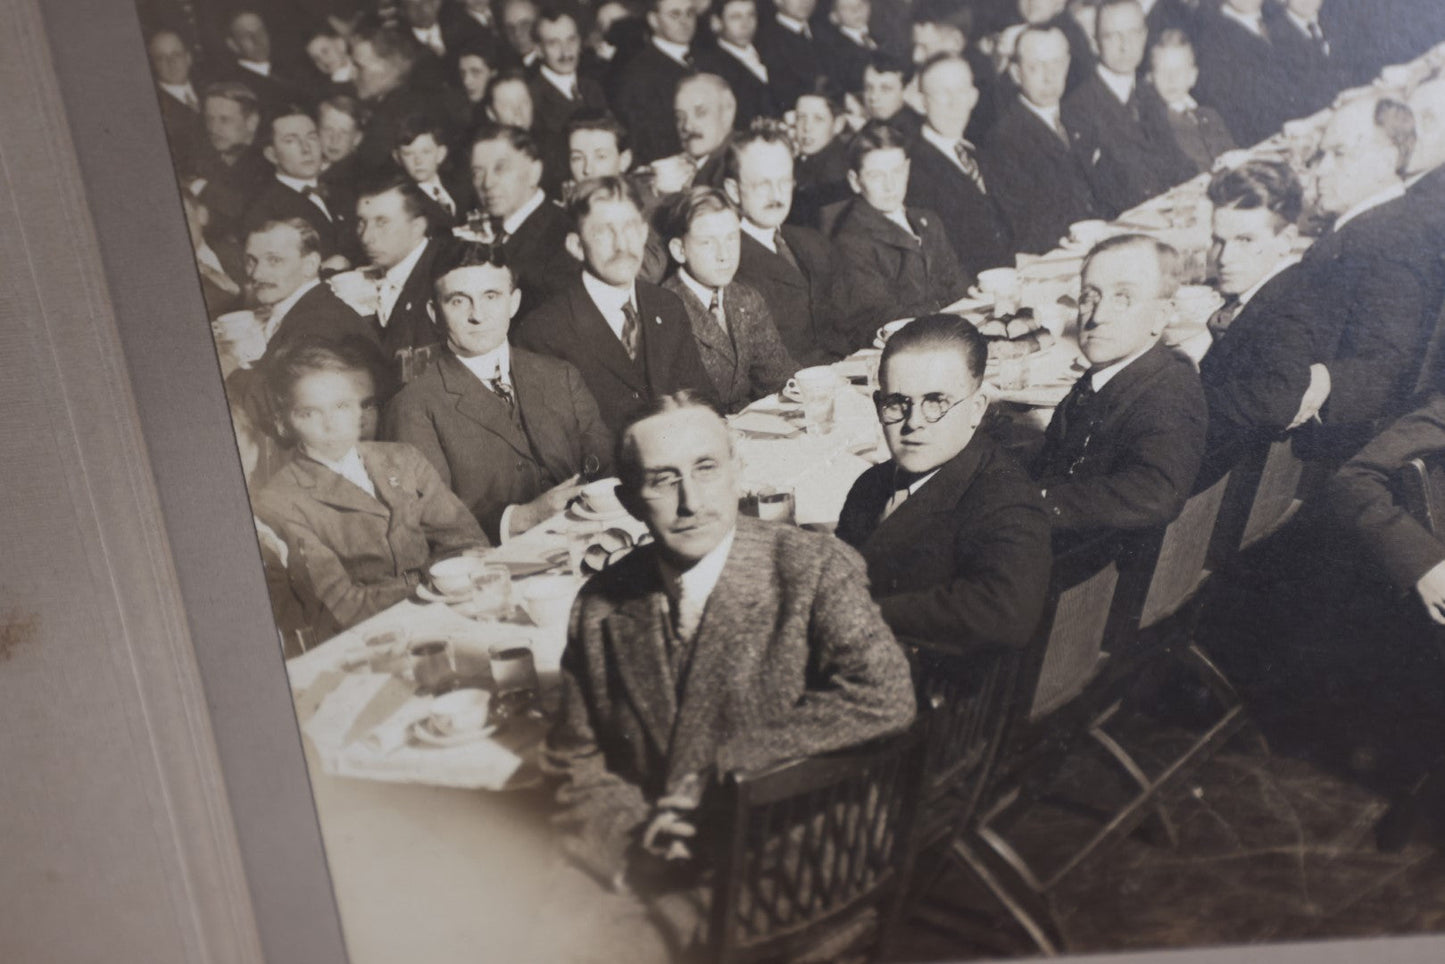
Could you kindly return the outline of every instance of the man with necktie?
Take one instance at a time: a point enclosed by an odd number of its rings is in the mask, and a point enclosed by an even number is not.
[[[1201,9],[1194,39],[1200,74],[1198,93],[1200,101],[1219,110],[1236,142],[1242,145],[1253,145],[1278,131],[1285,121],[1308,112],[1297,109],[1295,82],[1287,76],[1273,34],[1263,14],[1264,0],[1224,0],[1215,8]]]
[[[698,354],[685,309],[675,294],[639,280],[648,233],[636,187],[621,177],[599,177],[578,185],[567,207],[572,227],[566,238],[566,249],[584,266],[565,285],[520,320],[514,341],[516,345],[571,362],[582,374],[607,424],[615,430],[650,398],[690,388],[713,400],[717,394]]]
[[[569,121],[580,110],[605,110],[607,103],[603,90],[596,80],[581,73],[581,38],[576,16],[560,7],[541,10],[533,28],[540,54],[540,62],[529,84],[534,108],[532,132],[538,143],[543,159],[543,187],[550,196],[557,197],[568,174],[567,130]]]
[[[1237,147],[1219,112],[1198,102],[1191,94],[1199,78],[1194,49],[1187,34],[1177,29],[1167,29],[1160,34],[1150,48],[1147,87],[1140,93],[1148,100],[1154,101],[1157,109],[1162,105],[1174,143],[1189,160],[1197,174],[1212,170],[1216,157]]]
[[[583,473],[593,477],[611,474],[612,439],[578,370],[567,362],[508,345],[507,336],[522,295],[500,246],[453,240],[445,242],[433,265],[429,314],[445,330],[446,346],[385,408],[381,437],[414,445],[434,465],[444,482],[474,514],[491,540],[501,542],[530,529],[562,509],[580,489]]]
[[[872,10],[871,0],[834,0],[827,17],[817,22],[816,43],[824,73],[838,91],[855,92],[861,89],[864,70],[878,45],[868,31]]]
[[[472,207],[472,192],[467,178],[446,165],[449,154],[442,125],[422,113],[405,118],[397,129],[394,157],[398,165],[417,186],[427,200],[427,214],[434,233],[444,233],[463,221],[466,213]]]
[[[308,222],[321,238],[323,255],[327,259],[340,258],[328,267],[347,267],[357,255],[353,224],[340,204],[333,205],[329,190],[319,182],[322,164],[320,135],[315,119],[307,108],[292,104],[278,110],[263,129],[262,157],[274,167],[274,177],[252,199],[243,218],[243,230],[248,234],[263,223],[298,217]]]
[[[1079,308],[1080,348],[1090,367],[1053,414],[1033,469],[1056,535],[1149,529],[1173,521],[1192,492],[1204,450],[1208,412],[1198,376],[1189,360],[1159,341],[1170,314],[1170,301],[1178,286],[1178,253],[1171,247],[1145,235],[1122,235],[1097,244],[1084,261]]]
[[[904,729],[914,717],[915,705],[907,659],[867,594],[863,563],[852,549],[831,537],[739,515],[740,469],[725,420],[689,392],[658,398],[623,425],[618,448],[619,496],[630,513],[645,523],[654,540],[587,582],[575,604],[562,662],[560,711],[543,751],[543,770],[558,781],[555,823],[564,853],[602,882],[646,902],[678,951],[694,952],[707,922],[707,888],[699,885],[710,866],[708,807],[725,774],[844,748]]]
[[[205,142],[205,130],[201,115],[201,105],[193,70],[193,58],[190,50],[176,31],[161,29],[152,34],[147,44],[147,50],[156,87],[163,122],[174,165],[183,178],[194,173],[197,158]]]
[[[972,325],[954,315],[933,315],[917,319],[888,339],[880,365],[876,406],[891,459],[866,471],[853,485],[842,510],[836,535],[860,551],[868,565],[869,583],[886,621],[900,639],[921,639],[957,651],[1024,645],[1032,636],[1044,604],[1050,569],[1050,524],[1037,488],[1019,464],[989,434],[977,431],[988,407],[983,382],[988,344]]]
[[[709,69],[719,55],[709,50],[695,55],[693,44],[697,29],[697,10],[691,0],[649,0],[646,21],[650,34],[649,40],[620,68],[609,99],[613,109],[631,135],[635,162],[641,165],[679,153],[681,147],[674,119],[664,106],[671,103],[677,86],[684,78],[699,69]]]

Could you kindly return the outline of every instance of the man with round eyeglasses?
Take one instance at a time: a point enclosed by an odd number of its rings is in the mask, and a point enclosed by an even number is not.
[[[1023,646],[1032,637],[1045,601],[1051,560],[1050,526],[1039,491],[1018,463],[985,432],[978,432],[989,402],[982,382],[987,354],[986,341],[967,320],[940,313],[916,319],[889,338],[880,365],[876,407],[892,459],[865,472],[849,491],[836,534],[864,554],[873,593],[886,621],[897,636],[968,652],[999,646]]]

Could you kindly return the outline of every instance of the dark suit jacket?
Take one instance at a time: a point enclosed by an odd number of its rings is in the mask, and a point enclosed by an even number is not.
[[[788,223],[820,230],[823,208],[851,199],[853,193],[847,182],[847,141],[842,135],[834,138],[821,152],[795,160],[795,188]]]
[[[207,144],[204,122],[199,110],[193,110],[158,86],[155,90],[174,168],[183,179],[194,174],[198,160]],[[193,85],[199,101],[203,84],[193,79]]]
[[[475,196],[469,178],[461,172],[447,167],[438,172],[438,176],[443,188],[453,201],[454,209],[450,214],[441,203],[423,189],[424,206],[432,234],[449,233],[453,227],[465,223],[468,211],[476,206]]]
[[[635,164],[641,165],[681,152],[672,106],[677,84],[691,72],[660,50],[649,40],[620,68],[610,100],[613,110],[630,133]],[[711,63],[719,55],[713,54],[708,58],[695,54],[701,70],[704,62]]]
[[[332,198],[329,187],[323,189],[329,217],[310,199],[273,176],[254,196],[247,208],[242,220],[243,237],[267,221],[301,218],[316,230],[321,240],[323,259],[339,253],[352,257],[357,247],[354,202],[348,212],[346,200]]]
[[[1220,339],[1215,342],[1200,363],[1200,377],[1209,409],[1208,448],[1210,460],[1233,457],[1243,444],[1283,432],[1294,419],[1310,380],[1309,365],[1329,362],[1332,351],[1318,320],[1325,307],[1319,304],[1309,270],[1297,264],[1276,275],[1255,294]]]
[[[511,377],[519,418],[513,419],[506,405],[447,349],[387,405],[382,425],[382,437],[412,445],[428,458],[443,480],[476,517],[491,540],[498,541],[500,517],[509,505],[524,503],[582,471],[586,456],[595,456],[604,474],[610,473],[613,439],[578,371],[567,362],[515,348],[511,352]]]
[[[1109,219],[1195,175],[1194,166],[1175,144],[1164,105],[1157,97],[1148,97],[1143,81],[1137,81],[1128,105],[1120,103],[1095,70],[1065,98],[1062,106],[1064,127],[1079,134],[1084,157],[1097,159],[1086,166],[1094,196]]]
[[[1265,5],[1265,15],[1279,70],[1289,84],[1294,97],[1291,109],[1292,116],[1305,116],[1328,106],[1339,92],[1352,83],[1351,69],[1344,60],[1350,44],[1336,31],[1334,23],[1321,10],[1320,27],[1329,47],[1328,54],[1286,14],[1283,6]]]
[[[1356,532],[1366,550],[1400,588],[1410,590],[1424,574],[1445,559],[1445,544],[1409,513],[1396,497],[1395,477],[1405,464],[1415,458],[1436,459],[1445,449],[1445,395],[1435,394],[1420,408],[1401,417],[1356,454],[1331,481],[1327,490],[1327,503],[1339,527]]]
[[[769,84],[776,102],[786,110],[794,106],[799,96],[812,88],[817,77],[824,74],[824,63],[818,43],[781,26],[776,20],[760,10],[760,21],[754,44],[769,72]]]
[[[1069,399],[1058,407],[1046,431],[1044,446],[1036,460],[1033,475],[1044,491],[1054,530],[1139,530],[1167,524],[1177,516],[1193,488],[1204,450],[1208,412],[1199,378],[1189,360],[1159,343],[1115,375],[1081,412],[1070,413]]]
[[[866,592],[864,567],[855,552],[831,537],[744,517],[737,520],[735,541],[702,616],[685,671],[677,672],[669,656],[670,620],[653,547],[641,548],[586,583],[575,605],[562,662],[562,703],[543,755],[543,771],[559,779],[557,824],[564,851],[602,879],[611,879],[626,866],[626,856],[657,800],[684,777],[700,773],[706,777],[843,748],[904,728],[915,714],[907,661]]]
[[[415,79],[365,105],[372,111],[363,138],[355,153],[358,167],[366,174],[378,174],[390,170],[394,164],[393,154],[398,129],[407,117],[416,114],[430,118],[441,125],[449,148],[455,157],[461,157],[465,151],[464,137],[471,121],[471,107],[463,95],[449,87],[425,84]]]
[[[825,74],[839,92],[861,92],[864,71],[874,51],[855,43],[825,16],[817,16],[811,25],[814,36],[814,45]]]
[[[796,268],[781,254],[769,251],[746,232],[742,232],[740,262],[735,281],[744,283],[758,292],[767,304],[778,331],[791,356],[804,366],[835,357],[830,346],[836,341],[831,313],[835,264],[833,247],[818,231],[786,224],[781,230],[785,242],[797,262]]]
[[[699,355],[725,411],[738,412],[751,401],[781,389],[798,367],[781,341],[768,306],[760,294],[745,284],[735,281],[723,290],[722,303],[729,330],[720,328],[704,304],[677,274],[665,281],[663,287],[677,295],[684,305]]]
[[[1196,173],[1203,173],[1211,170],[1216,158],[1223,153],[1236,148],[1236,144],[1220,114],[1214,108],[1202,105],[1188,112],[1170,110],[1161,100],[1160,104],[1164,112],[1175,144],[1191,162]],[[1158,100],[1158,96],[1151,86],[1146,96]]]
[[[274,177],[274,169],[254,146],[244,150],[234,162],[228,163],[207,144],[197,160],[195,175],[205,179],[206,183],[198,198],[210,212],[210,223],[206,230],[207,238],[241,240],[242,222],[246,210],[252,200]]]
[[[870,584],[887,623],[900,638],[918,638],[962,651],[997,645],[1021,647],[1031,639],[1042,610],[1048,586],[1051,561],[1050,524],[1037,486],[1017,463],[993,439],[979,431],[962,450],[883,521],[878,521],[894,490],[894,461],[869,468],[854,484],[842,509],[836,536],[859,549],[868,565]]]
[[[402,360],[404,353],[420,349],[435,351],[445,340],[444,335],[432,320],[427,310],[427,304],[431,296],[430,272],[437,250],[437,242],[429,238],[416,264],[404,283],[385,326],[379,328],[379,338],[383,354],[392,367],[392,374],[398,384],[405,381]]]
[[[1195,92],[1201,102],[1214,107],[1223,117],[1237,143],[1250,147],[1277,132],[1286,120],[1296,115],[1292,82],[1283,74],[1277,45],[1254,34],[1238,23],[1215,10],[1201,12],[1197,20],[1195,47],[1200,76]]]
[[[722,45],[717,45],[713,66],[720,77],[726,80],[737,101],[737,110],[734,127],[738,130],[746,130],[753,120],[759,117],[778,117],[794,105],[784,108],[777,102],[770,87]]]
[[[319,631],[345,629],[404,599],[420,580],[417,573],[434,555],[476,544],[487,545],[481,529],[463,504],[448,490],[429,462],[412,447],[394,443],[360,442],[359,453],[377,494],[375,498],[318,462],[298,453],[269,480],[255,500],[256,515],[287,542],[288,569],[298,596],[316,611],[312,621]]]
[[[521,59],[499,33],[500,26],[495,19],[491,27],[485,26],[469,14],[459,0],[444,5],[438,15],[438,23],[442,30],[443,42],[448,54],[448,67],[455,67],[460,52],[466,47],[475,46],[484,51],[487,63],[496,71],[521,67]]]
[[[1321,415],[1327,426],[1365,425],[1377,419],[1394,417],[1406,410],[1440,306],[1442,290],[1441,264],[1438,252],[1432,248],[1428,226],[1415,208],[1415,199],[1408,195],[1367,211],[1319,239],[1306,253],[1302,264],[1310,271],[1312,284],[1323,310],[1316,323],[1333,349],[1328,366],[1332,390]]]
[[[920,138],[912,153],[907,199],[909,205],[933,211],[939,216],[966,281],[971,283],[981,269],[1013,265],[1012,240],[1008,228],[992,196],[982,193],[951,157],[947,157],[933,144]],[[985,191],[992,190],[985,175]]]
[[[239,61],[233,60],[222,68],[220,75],[224,80],[242,83],[256,94],[261,103],[263,111],[276,110],[289,103],[313,104],[312,96],[308,88],[306,71],[299,66],[273,60],[270,75],[263,76],[242,66]]]
[[[577,110],[606,110],[607,104],[603,90],[597,81],[579,74],[576,79],[578,96],[575,100],[567,98],[539,72],[532,77],[529,82],[534,108],[532,132],[537,141],[543,160],[543,186],[550,196],[556,196],[562,183],[570,177],[566,126]]]
[[[523,296],[518,318],[522,317],[549,297],[567,286],[580,272],[580,264],[566,251],[565,240],[571,228],[571,222],[563,210],[551,201],[545,201],[502,244],[509,264],[515,273]]]
[[[1043,253],[1056,247],[1072,222],[1102,217],[1102,209],[1093,192],[1088,170],[1093,158],[1085,155],[1079,132],[1070,130],[1072,146],[1067,146],[1038,116],[1017,100],[1000,117],[981,153],[983,175],[1011,230],[1015,248],[1022,252]]]
[[[963,296],[969,284],[950,245],[939,218],[931,211],[908,207],[905,214],[917,237],[912,236],[858,197],[839,218],[832,235],[837,251],[839,272],[838,349],[847,352],[873,343],[877,326],[893,319],[934,312]]]
[[[712,399],[717,394],[698,354],[685,309],[675,294],[640,281],[635,284],[642,346],[638,361],[633,361],[588,294],[579,271],[566,286],[522,319],[513,332],[513,344],[571,362],[581,373],[599,407],[603,420],[615,433],[646,398],[691,388]]]

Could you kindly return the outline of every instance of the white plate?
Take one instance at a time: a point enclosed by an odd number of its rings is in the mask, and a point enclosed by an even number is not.
[[[496,726],[486,725],[479,729],[463,731],[444,735],[432,730],[431,717],[425,717],[414,722],[410,728],[410,736],[415,742],[425,745],[445,748],[465,745],[488,738],[496,732]]]

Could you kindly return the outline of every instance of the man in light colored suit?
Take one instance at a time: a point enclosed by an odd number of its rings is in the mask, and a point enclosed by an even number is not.
[[[683,916],[669,913],[680,891],[664,889],[697,868],[702,798],[723,774],[847,747],[902,729],[915,714],[908,662],[867,594],[864,565],[855,552],[833,538],[738,515],[739,469],[725,421],[689,392],[659,398],[625,425],[618,442],[619,494],[630,512],[646,523],[655,540],[588,582],[574,607],[562,667],[562,706],[544,752],[544,768],[560,780],[556,821],[566,853],[602,880],[651,900],[659,914],[680,927]],[[684,948],[697,935],[679,933]]]
[[[780,389],[796,366],[779,336],[767,303],[755,289],[734,280],[740,260],[740,228],[737,210],[720,190],[699,186],[674,197],[664,213],[663,230],[670,252],[680,268],[663,286],[678,296],[684,304],[701,359],[727,411],[738,411],[752,401]]]
[[[510,346],[506,340],[510,324],[520,305],[521,293],[499,246],[457,242],[442,251],[435,262],[430,313],[447,334],[445,350],[386,407],[382,437],[415,445],[432,463],[446,483],[473,512],[493,542],[524,532],[562,509],[580,489],[580,475],[610,472],[612,439],[578,370],[567,362]]]

